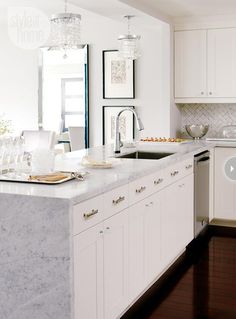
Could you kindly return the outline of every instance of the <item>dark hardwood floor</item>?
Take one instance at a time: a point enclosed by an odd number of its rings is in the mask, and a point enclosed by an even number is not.
[[[124,319],[192,319],[236,319],[236,238],[213,236],[207,244],[200,251],[199,256],[195,251],[187,258],[188,262],[184,262],[166,284],[165,284],[143,302],[141,306],[136,307],[135,311],[129,313]]]

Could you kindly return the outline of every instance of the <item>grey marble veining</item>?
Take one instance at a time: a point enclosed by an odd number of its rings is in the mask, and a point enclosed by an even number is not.
[[[44,198],[36,197],[15,195],[0,194],[0,319],[42,319],[46,318],[69,319],[72,313],[71,306],[71,264],[70,260],[71,256],[70,229],[70,204],[68,200],[59,200],[52,198]]]

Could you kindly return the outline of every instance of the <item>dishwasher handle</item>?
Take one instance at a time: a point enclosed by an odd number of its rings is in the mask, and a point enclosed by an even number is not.
[[[205,162],[210,160],[210,157],[208,156],[204,157],[203,157],[198,160],[196,160],[197,163],[201,162]]]

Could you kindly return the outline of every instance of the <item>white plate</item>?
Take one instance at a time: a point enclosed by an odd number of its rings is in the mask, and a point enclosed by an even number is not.
[[[101,160],[102,161],[97,160],[93,160],[92,158],[85,156],[82,160],[81,165],[88,168],[111,168],[113,164],[112,163],[111,161]]]

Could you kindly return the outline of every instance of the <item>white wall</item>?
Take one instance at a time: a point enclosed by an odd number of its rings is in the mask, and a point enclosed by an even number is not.
[[[12,123],[15,130],[28,129],[33,129],[37,128],[37,121],[38,109],[37,105],[38,75],[37,70],[38,60],[37,51],[30,51],[22,50],[13,45],[8,36],[6,24],[0,26],[1,49],[0,50],[0,114],[5,113],[8,118],[12,120]]]
[[[117,49],[117,36],[122,33],[126,32],[126,24],[101,16],[92,13],[72,6],[69,8],[75,12],[80,12],[82,16],[82,42],[90,44],[90,145],[100,145],[102,142],[102,105],[134,105],[138,111],[145,127],[142,136],[169,136],[171,127],[170,108],[170,80],[171,76],[170,67],[170,57],[168,53],[170,43],[169,34],[169,28],[165,24],[162,28],[154,26],[151,28],[143,26],[139,28],[135,28],[135,32],[141,35],[142,56],[136,63],[136,99],[124,100],[104,100],[102,97],[102,50],[113,49]],[[1,45],[0,56],[0,68],[1,72],[0,83],[0,113],[5,112],[13,122],[14,126],[17,130],[24,129],[32,129],[37,128],[37,100],[38,78],[37,70],[38,60],[38,54],[37,50],[28,51],[19,49],[12,44],[8,38],[6,24],[0,30]],[[46,12],[49,15],[54,12]],[[54,13],[58,11],[56,8]]]

